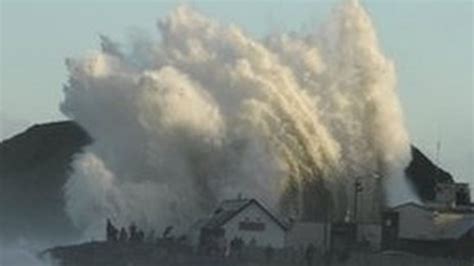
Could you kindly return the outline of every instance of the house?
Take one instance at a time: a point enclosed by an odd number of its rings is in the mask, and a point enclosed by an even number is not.
[[[438,183],[435,188],[436,192],[434,202],[432,203],[437,204],[448,206],[464,206],[469,205],[471,201],[470,196],[470,189],[468,183]]]
[[[208,218],[200,220],[194,225],[194,242],[201,246],[215,246],[217,250],[225,248],[233,239],[241,239],[245,245],[253,245],[259,247],[265,247],[270,246],[274,248],[283,248],[285,245],[286,234],[288,229],[288,225],[267,208],[255,199],[247,199],[240,198],[236,199],[223,201]]]
[[[404,239],[434,240],[449,239],[457,239],[459,238],[470,230],[474,228],[474,210],[466,208],[442,208],[426,205],[422,205],[411,202],[394,207],[392,210],[398,213],[399,224],[398,237]]]
[[[431,255],[458,256],[472,256],[472,250],[474,250],[474,209],[470,207],[441,207],[438,205],[423,205],[411,202],[397,206],[392,209],[392,218],[385,221],[387,227],[392,227],[392,240],[396,234],[396,247],[420,253],[425,253]]]

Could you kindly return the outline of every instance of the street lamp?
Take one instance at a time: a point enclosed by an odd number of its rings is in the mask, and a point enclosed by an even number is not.
[[[356,178],[356,180],[354,184],[354,223],[357,223],[357,217],[358,199],[358,194],[363,191],[363,188],[362,183],[360,180],[360,178]]]

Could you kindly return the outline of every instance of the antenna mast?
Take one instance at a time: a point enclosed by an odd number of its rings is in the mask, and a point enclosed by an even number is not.
[[[436,151],[436,163],[439,168],[440,166],[440,158],[441,144],[441,140],[440,125],[438,122],[437,129],[437,134]]]
[[[438,140],[436,144],[436,163],[439,167],[440,163],[440,154],[441,146],[441,142],[438,138]]]

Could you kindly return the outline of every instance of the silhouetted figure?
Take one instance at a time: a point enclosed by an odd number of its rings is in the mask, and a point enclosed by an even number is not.
[[[129,240],[131,242],[137,242],[137,225],[136,227],[135,223],[132,223],[129,227],[129,235],[130,233]]]
[[[231,241],[229,245],[229,251],[230,251],[229,253],[231,257],[232,257],[236,256],[237,252],[237,239],[235,236]]]
[[[315,248],[313,244],[311,242],[307,247],[305,253],[305,258],[307,265],[307,266],[311,266],[312,265],[315,252]]]
[[[128,240],[128,235],[125,229],[125,228],[122,227],[119,234],[119,241],[122,242],[127,242]]]
[[[231,252],[235,254],[236,257],[240,260],[242,257],[242,252],[244,248],[244,241],[239,237],[235,238],[231,241]]]
[[[117,237],[118,231],[116,227],[111,223],[110,219],[107,219],[106,232],[106,240],[109,242],[115,242],[117,241]]]
[[[265,255],[266,263],[269,264],[272,262],[274,255],[274,250],[272,246],[270,245],[268,245],[265,249]]]
[[[256,247],[257,245],[256,239],[254,238],[252,238],[249,244],[249,245],[252,249]]]
[[[181,243],[185,243],[187,239],[186,235],[182,234],[184,235],[182,235],[177,238],[177,242],[183,244]]]
[[[220,256],[225,256],[226,246],[226,240],[224,236],[220,236],[222,237],[217,238],[217,255]]]
[[[173,229],[173,226],[167,226],[163,232],[162,237],[164,239],[168,239],[172,236],[170,236]]]
[[[138,230],[137,235],[137,241],[135,241],[141,243],[144,242],[145,235],[143,230]]]

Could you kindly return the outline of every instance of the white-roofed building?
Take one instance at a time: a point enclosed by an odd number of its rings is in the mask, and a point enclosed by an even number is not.
[[[269,209],[254,199],[240,199],[227,200],[223,201],[208,218],[202,219],[195,224],[192,236],[192,242],[201,246],[211,246],[212,249],[220,250],[219,252],[228,247],[232,240],[238,239],[242,241],[244,245],[254,245],[257,247],[265,247],[270,246],[274,248],[282,248],[285,246],[286,234],[288,229],[288,225]]]
[[[398,237],[402,239],[433,240],[439,240],[458,239],[474,228],[474,210],[468,209],[446,209],[426,206],[414,203],[406,203],[393,208],[393,211],[397,212],[399,216],[399,220]]]
[[[391,212],[396,213],[397,219],[395,223],[397,228],[397,239],[399,240],[398,247],[405,249],[407,248],[419,251],[434,252],[440,255],[456,255],[460,253],[468,255],[474,250],[474,209],[468,206],[455,208],[425,205],[410,202],[394,207]]]

